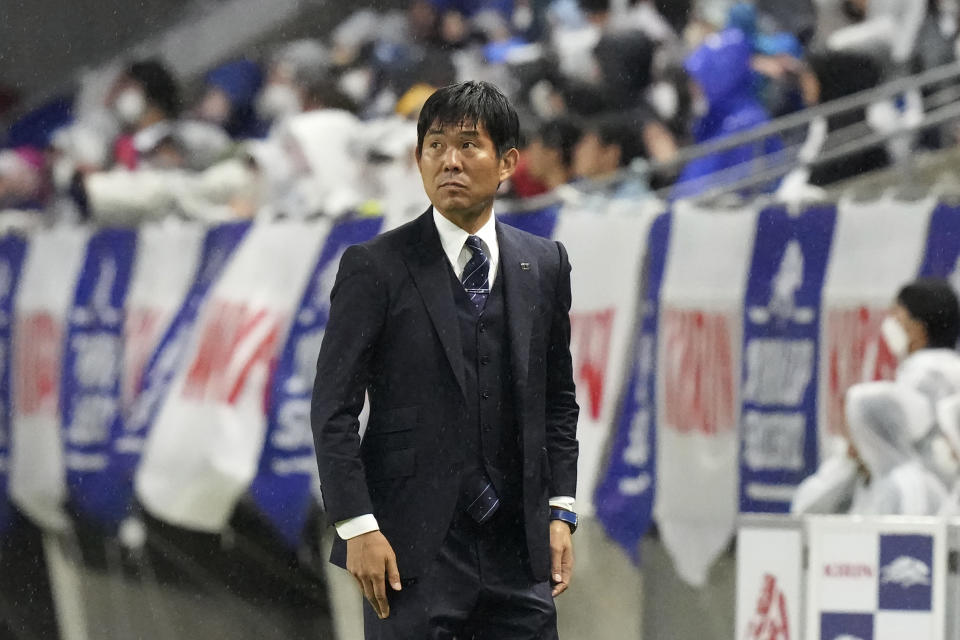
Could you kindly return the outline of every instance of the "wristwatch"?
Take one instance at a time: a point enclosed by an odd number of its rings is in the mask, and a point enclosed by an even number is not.
[[[572,533],[576,531],[579,521],[577,513],[569,510],[553,507],[555,508],[551,508],[550,517],[551,520],[560,520],[567,524],[570,528]]]

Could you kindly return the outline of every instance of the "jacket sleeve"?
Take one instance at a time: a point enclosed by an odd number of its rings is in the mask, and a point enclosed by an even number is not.
[[[565,248],[557,241],[556,246],[559,253],[559,266],[557,274],[556,297],[554,303],[546,361],[546,446],[552,477],[549,495],[576,497],[578,446],[576,435],[579,408],[577,403],[570,346],[570,318],[569,313],[571,305],[570,265]]]
[[[371,358],[385,321],[387,305],[385,284],[367,247],[357,245],[347,249],[343,255],[332,292],[329,318],[319,354],[311,408],[311,423],[320,475],[322,496],[329,521],[336,522],[373,512],[360,455],[359,414],[363,407],[365,392],[371,377]]]

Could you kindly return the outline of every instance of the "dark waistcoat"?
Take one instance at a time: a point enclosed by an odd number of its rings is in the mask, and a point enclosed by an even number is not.
[[[522,476],[521,447],[514,407],[513,385],[506,311],[503,293],[502,276],[498,274],[483,311],[479,314],[458,280],[453,288],[464,358],[467,399],[467,411],[463,418],[465,477],[478,471],[484,472],[493,484],[501,501],[501,507],[515,512],[522,507]]]

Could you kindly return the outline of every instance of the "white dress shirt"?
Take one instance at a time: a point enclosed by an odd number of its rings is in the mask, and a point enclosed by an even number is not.
[[[433,214],[435,225],[439,234],[442,247],[458,279],[462,277],[463,271],[474,253],[465,243],[470,234],[434,209]],[[489,285],[491,290],[495,281],[499,259],[499,247],[496,234],[495,217],[492,212],[490,218],[474,235],[480,238],[490,264]],[[380,529],[374,514],[365,514],[335,523],[338,535],[345,540]],[[549,502],[551,506],[574,511],[575,498],[567,496],[550,497]]]

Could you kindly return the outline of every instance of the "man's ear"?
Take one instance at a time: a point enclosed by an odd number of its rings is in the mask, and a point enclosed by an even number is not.
[[[515,148],[511,148],[500,156],[500,182],[503,182],[509,179],[515,172],[519,159],[519,151]]]

